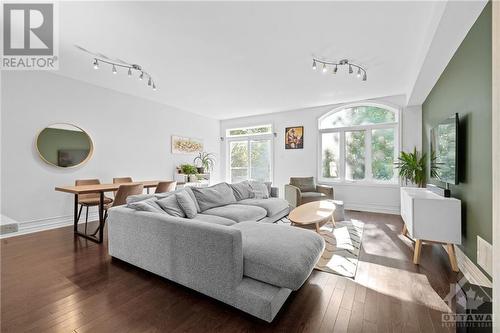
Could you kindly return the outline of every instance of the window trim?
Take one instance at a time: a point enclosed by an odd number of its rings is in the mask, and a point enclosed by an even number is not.
[[[369,102],[363,103],[364,102],[357,103],[347,104],[337,107],[322,115],[317,120],[317,128],[318,132],[317,141],[317,176],[318,182],[325,184],[340,184],[382,186],[399,186],[400,180],[396,172],[395,173],[393,179],[386,181],[373,179],[372,173],[371,148],[372,129],[394,129],[395,135],[394,160],[396,161],[400,153],[401,141],[401,109],[385,104]],[[325,118],[333,114],[349,108],[359,107],[361,106],[370,106],[384,109],[393,112],[395,116],[395,121],[386,123],[348,126],[344,127],[328,128],[321,129],[320,124]],[[365,154],[365,178],[361,180],[354,180],[346,179],[345,170],[345,132],[358,130],[365,130],[365,148],[369,147]],[[340,163],[339,168],[340,174],[340,178],[324,178],[322,175],[322,133],[339,133],[339,157]]]
[[[270,140],[270,179],[269,181],[273,182],[274,178],[274,139],[273,126],[269,124],[270,125],[261,125],[226,129],[226,161],[226,182],[231,183],[231,151],[230,146],[231,142],[243,141],[247,141],[247,148],[250,153],[250,141],[255,141]],[[270,133],[262,133],[247,135],[227,136],[230,130],[259,127],[263,127],[266,126],[270,126]],[[247,169],[248,170],[247,177],[249,176],[250,170],[250,164],[248,164]]]

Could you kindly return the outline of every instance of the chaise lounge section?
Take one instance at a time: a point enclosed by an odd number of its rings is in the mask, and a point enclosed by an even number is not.
[[[210,193],[214,188],[198,192],[187,189],[174,192],[168,196],[177,195],[183,192],[194,192],[189,195],[202,211],[191,218],[176,216],[160,212],[139,210],[124,206],[112,208],[109,212],[108,238],[110,255],[207,295],[266,321],[271,322],[292,291],[299,289],[309,276],[324,249],[325,244],[323,238],[311,231],[293,227],[260,222],[256,220],[244,221],[231,220],[229,214],[222,216],[207,214],[207,210],[215,215],[215,208],[226,208],[233,211],[236,205],[239,212],[255,208],[263,210],[256,217],[262,216],[259,221],[265,220],[277,210],[278,206],[268,205],[268,209],[246,203],[230,203],[224,206],[208,208],[212,193],[204,198],[203,193]],[[215,190],[228,193],[226,185],[216,184]],[[161,200],[157,198],[143,197],[138,202]]]

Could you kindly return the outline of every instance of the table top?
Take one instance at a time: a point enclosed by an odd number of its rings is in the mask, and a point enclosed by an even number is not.
[[[156,187],[160,181],[154,180],[156,181],[138,181],[130,183],[121,183],[115,184],[111,183],[107,184],[82,185],[74,186],[76,185],[70,186],[65,186],[55,187],[55,190],[67,193],[78,194],[98,193],[102,192],[106,192],[117,191],[120,185],[129,184],[142,184],[146,188]]]
[[[329,200],[321,200],[307,203],[299,206],[293,209],[290,213],[288,218],[294,223],[299,224],[305,224],[303,225],[318,223],[322,222],[332,217],[336,207],[333,201]]]

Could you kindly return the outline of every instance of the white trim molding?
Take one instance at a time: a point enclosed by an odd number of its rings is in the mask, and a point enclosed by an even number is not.
[[[459,269],[463,274],[466,279],[467,279],[469,283],[480,286],[489,288],[493,287],[492,281],[484,274],[472,260],[467,257],[467,256],[458,246],[454,245],[456,254],[457,262]],[[444,244],[443,247],[446,251],[446,247]]]
[[[492,1],[492,100],[492,179],[493,184],[492,189],[492,208],[493,256],[493,318],[494,332],[500,333],[500,207],[498,203],[500,202],[500,2],[496,1]]]
[[[23,222],[18,222],[18,231],[4,234],[0,235],[0,239],[22,235],[64,227],[73,225],[73,215],[68,215],[66,216],[61,216],[41,219]],[[89,221],[95,221],[99,219],[97,212],[89,212]],[[84,224],[85,220],[83,216],[80,220],[79,224]]]

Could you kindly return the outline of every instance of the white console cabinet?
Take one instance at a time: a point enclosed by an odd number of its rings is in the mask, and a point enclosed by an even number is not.
[[[446,244],[448,253],[453,271],[458,271],[456,260],[455,252],[453,244],[461,244],[461,201],[455,198],[446,198],[424,188],[401,187],[401,215],[405,223],[403,233],[415,239],[415,244],[414,263],[419,265],[422,242],[429,242]]]

